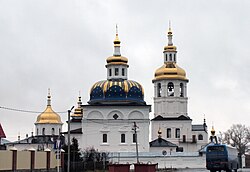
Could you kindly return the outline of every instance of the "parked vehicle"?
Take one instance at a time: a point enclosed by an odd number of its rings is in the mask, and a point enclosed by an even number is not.
[[[233,169],[235,171],[233,172],[237,172],[238,167],[239,169],[238,153],[237,149],[234,147],[228,145],[220,144],[214,144],[212,145],[208,145],[206,151],[206,168],[211,171],[209,172],[214,172],[224,170],[227,172],[232,172]]]

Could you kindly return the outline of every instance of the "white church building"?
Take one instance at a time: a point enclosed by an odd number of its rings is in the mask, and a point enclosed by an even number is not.
[[[90,90],[90,98],[87,105],[82,105],[81,98],[79,97],[78,107],[71,116],[71,138],[77,138],[81,149],[92,147],[99,151],[112,152],[134,152],[136,139],[133,126],[136,121],[138,146],[139,152],[160,152],[164,151],[171,152],[198,152],[202,147],[208,143],[207,125],[204,118],[204,123],[197,125],[192,125],[192,120],[188,114],[187,105],[188,107],[187,85],[189,80],[187,79],[185,70],[177,65],[177,48],[173,44],[171,27],[168,32],[168,44],[164,47],[163,56],[163,65],[155,71],[154,79],[152,81],[154,85],[154,118],[150,120],[149,115],[152,106],[146,104],[144,100],[144,94],[143,87],[137,82],[128,79],[128,59],[120,54],[120,42],[117,32],[114,42],[114,55],[106,59],[107,76],[106,80],[95,82]],[[152,137],[149,138],[150,129]]]

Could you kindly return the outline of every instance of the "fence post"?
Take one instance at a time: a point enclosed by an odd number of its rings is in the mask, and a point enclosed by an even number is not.
[[[50,156],[51,158],[50,153],[51,155],[51,150],[48,148],[47,147],[44,151],[46,152],[46,170],[49,171],[50,167]]]
[[[30,156],[31,154],[30,159],[30,168],[31,172],[34,170],[35,162],[35,149],[34,148],[30,148],[29,150],[30,152]]]
[[[17,169],[17,148],[16,147],[12,147],[10,150],[12,151],[12,171],[16,171]]]

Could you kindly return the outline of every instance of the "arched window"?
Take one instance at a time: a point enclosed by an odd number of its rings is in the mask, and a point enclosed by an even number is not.
[[[61,129],[59,127],[59,136],[61,133]]]
[[[168,61],[168,55],[167,53],[165,58],[167,59],[164,61]]]
[[[43,128],[42,131],[42,135],[45,135],[45,128]]]
[[[161,87],[161,83],[158,83],[157,86],[157,97],[161,97],[161,90],[162,92]]]
[[[198,140],[203,140],[203,135],[201,134],[198,135]]]
[[[103,134],[103,143],[107,143],[107,134]]]
[[[121,143],[125,143],[125,134],[121,134]]]
[[[174,54],[174,60],[176,63],[176,54]]]
[[[184,96],[184,92],[183,83],[180,83],[180,97],[183,97]]]
[[[174,96],[174,84],[171,82],[169,82],[168,85],[168,96]]]
[[[39,133],[39,129],[37,127],[36,135],[40,134]]]
[[[169,54],[170,60],[171,62],[172,60],[172,54]]]
[[[55,130],[56,129],[52,128],[51,133],[53,135],[55,135]]]

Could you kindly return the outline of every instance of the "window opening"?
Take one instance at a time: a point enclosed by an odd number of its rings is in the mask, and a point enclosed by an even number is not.
[[[185,144],[186,140],[186,135],[183,135],[183,141]]]
[[[178,128],[176,128],[175,138],[176,136],[176,138],[180,138],[180,129]]]
[[[125,76],[125,70],[126,69],[122,68],[122,76]]]
[[[168,82],[168,96],[174,96],[174,85],[171,81],[169,84]]]
[[[203,135],[201,134],[198,135],[198,140],[203,140]]]
[[[115,76],[118,76],[119,74],[119,69],[117,68],[115,68]]]
[[[109,76],[112,76],[112,69],[109,69]]]
[[[184,95],[183,83],[180,83],[180,97],[183,97]]]
[[[169,128],[167,128],[167,138],[171,138],[171,129]]]
[[[156,96],[161,97],[161,91],[162,93],[161,87],[161,83],[158,83],[157,86],[157,93],[158,95]]]
[[[121,134],[121,143],[125,143],[125,134]]]
[[[107,143],[107,134],[103,134],[103,143]]]

